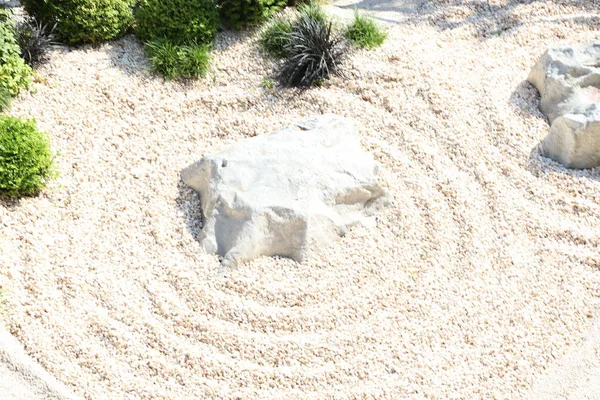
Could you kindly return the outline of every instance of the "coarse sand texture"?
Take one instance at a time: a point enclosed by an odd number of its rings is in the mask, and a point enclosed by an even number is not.
[[[256,31],[220,32],[212,56],[212,69],[207,79],[173,83],[151,75],[140,44],[132,35],[107,44],[52,51],[50,62],[41,68],[34,90],[15,99],[9,115],[36,118],[40,129],[50,134],[60,175],[41,196],[14,201],[0,200],[0,255],[1,319],[34,359],[78,395],[90,400],[105,399],[521,399],[550,364],[583,339],[593,317],[592,304],[600,298],[600,176],[597,169],[572,171],[540,156],[537,147],[548,131],[548,123],[538,109],[539,93],[525,80],[532,66],[547,47],[588,42],[598,37],[598,3],[591,1],[521,2],[493,0],[472,3],[435,0],[401,24],[389,24],[385,45],[372,51],[355,50],[342,67],[344,74],[308,91],[264,89],[261,84],[274,65],[259,54]],[[379,179],[391,202],[371,227],[358,227],[299,264],[288,259],[262,257],[220,273],[218,257],[203,253],[198,242],[201,221],[199,196],[180,181],[180,171],[200,158],[242,139],[275,131],[305,117],[331,112],[356,121],[362,146],[382,166]]]

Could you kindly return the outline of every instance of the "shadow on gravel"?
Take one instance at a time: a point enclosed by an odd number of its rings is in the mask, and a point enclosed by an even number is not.
[[[145,76],[151,76],[151,69],[150,64],[144,52],[143,44],[136,38],[134,34],[128,34],[120,39],[109,43],[107,51],[113,65],[130,75]]]
[[[522,115],[527,116],[531,116],[543,119],[548,123],[546,116],[539,110],[540,98],[538,90],[529,81],[523,80],[512,93],[509,99],[509,103]]]
[[[416,17],[412,18],[412,22],[428,22],[442,30],[451,30],[470,25],[475,31],[477,37],[483,40],[499,36],[515,30],[523,24],[536,23],[531,14],[520,12],[519,7],[534,3],[546,4],[553,3],[558,6],[576,8],[578,13],[584,15],[574,15],[570,9],[569,14],[555,17],[541,18],[544,22],[559,23],[570,21],[581,24],[599,23],[598,9],[600,5],[600,0],[583,1],[579,0],[510,0],[501,5],[493,4],[487,0],[472,0],[468,1],[456,0],[443,1],[435,0],[423,3],[419,8]],[[367,4],[370,0],[364,0]]]
[[[176,199],[176,209],[178,215],[183,215],[188,232],[191,234],[196,241],[200,240],[203,219],[202,214],[200,196],[198,193],[188,186],[179,178],[178,187],[178,196]]]
[[[21,203],[19,198],[12,198],[2,195],[0,195],[0,205],[10,211],[16,210],[21,204],[19,203]]]
[[[212,51],[215,52],[222,52],[227,50],[231,47],[235,47],[238,45],[251,41],[256,32],[260,27],[250,28],[238,31],[227,29],[218,32],[215,38],[215,42]]]
[[[122,38],[108,43],[107,53],[111,60],[112,64],[126,73],[133,76],[141,76],[151,78],[164,79],[161,75],[153,73],[151,65],[145,53],[144,44],[132,33],[126,35]],[[225,30],[218,33],[211,53],[226,51],[230,47],[251,40],[254,31],[235,31]],[[183,84],[195,81],[195,79],[182,79],[176,81]]]
[[[425,0],[402,0],[398,1],[382,0],[364,0],[350,5],[337,6],[343,9],[351,9],[364,10],[378,12],[395,12],[408,15],[418,13],[427,1]]]
[[[549,173],[554,173],[567,175],[573,178],[584,178],[599,182],[600,182],[600,167],[589,169],[580,170],[576,169],[570,169],[565,167],[561,164],[543,156],[541,152],[541,146],[539,143],[531,150],[529,158],[529,170],[534,176],[539,177]]]

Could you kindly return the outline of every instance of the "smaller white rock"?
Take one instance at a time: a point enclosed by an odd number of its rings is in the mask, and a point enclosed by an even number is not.
[[[591,168],[600,165],[600,112],[597,107],[600,100],[600,40],[577,47],[567,47],[547,50],[530,72],[528,79],[541,93],[540,109],[548,118],[551,125],[549,133],[541,145],[542,154],[570,168]]]
[[[378,167],[372,157],[361,149],[354,124],[348,119],[332,115],[324,115],[298,123],[274,133],[244,140],[216,154],[205,157],[182,172],[182,178],[185,183],[200,193],[204,221],[201,242],[206,253],[223,255],[225,265],[235,265],[262,255],[272,256],[277,255],[301,261],[307,253],[345,233],[349,227],[368,220],[386,201],[386,196],[377,181]]]

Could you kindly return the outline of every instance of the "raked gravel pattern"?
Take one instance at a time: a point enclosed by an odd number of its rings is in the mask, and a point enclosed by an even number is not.
[[[345,75],[309,92],[263,89],[260,83],[273,65],[258,52],[256,32],[222,32],[217,40],[210,77],[195,82],[175,83],[150,75],[140,44],[131,36],[102,46],[55,50],[32,90],[16,100],[9,114],[37,119],[40,127],[51,135],[61,176],[40,196],[15,202],[0,200],[0,286],[2,290],[1,317],[31,355],[60,380],[87,399],[451,399],[520,399],[549,364],[582,338],[592,315],[592,304],[600,299],[600,170],[570,171],[540,156],[536,148],[549,129],[538,108],[539,94],[525,79],[532,65],[548,46],[579,43],[597,39],[598,18],[578,2],[511,4],[483,0],[480,6],[438,0],[407,24],[389,26],[389,37],[382,49],[355,52],[344,65]],[[286,259],[260,258],[233,270],[220,271],[218,258],[201,253],[197,239],[200,226],[199,197],[180,182],[179,171],[205,154],[246,137],[268,133],[302,118],[328,111],[352,118],[361,126],[362,144],[382,166],[382,182],[393,202],[373,227],[357,228],[300,265]]]

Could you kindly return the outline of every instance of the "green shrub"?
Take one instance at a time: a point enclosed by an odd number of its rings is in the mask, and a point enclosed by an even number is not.
[[[197,43],[202,44],[212,43],[220,24],[218,10],[212,0],[143,0],[136,14],[136,33],[141,40],[147,41],[159,38],[169,39],[172,43],[179,44]]]
[[[146,48],[148,56],[154,70],[164,75],[167,79],[186,78],[193,78],[201,76],[205,76],[209,66],[209,54],[207,46],[194,44],[186,45],[181,45],[175,44],[167,39],[155,39],[146,43]]]
[[[346,28],[345,35],[348,39],[358,47],[370,49],[380,46],[384,41],[386,39],[387,35],[372,19],[361,15],[357,12],[355,12],[354,19],[352,23]]]
[[[267,25],[263,31],[260,38],[260,44],[263,50],[268,54],[274,57],[281,58],[285,57],[287,54],[285,50],[285,47],[289,39],[289,35],[292,31],[293,26],[290,20],[283,18],[273,18]]]
[[[92,43],[114,39],[122,36],[133,23],[133,12],[134,0],[22,0],[21,2],[28,13],[33,16],[44,25],[53,26],[56,22],[56,28],[55,32],[59,39],[69,44]]]
[[[236,29],[257,25],[265,21],[275,13],[286,6],[288,0],[216,0],[221,11],[221,15],[226,25]]]
[[[0,8],[0,90],[7,92],[12,96],[17,95],[20,89],[29,87],[32,82],[33,71],[24,61],[20,56],[20,49],[15,37],[15,28],[9,12]]]
[[[50,178],[56,175],[48,136],[38,131],[34,120],[23,120],[6,116],[0,116],[0,193],[12,197],[35,195],[43,189]]]
[[[288,40],[284,47],[286,57],[277,74],[280,84],[284,86],[307,87],[320,83],[331,75],[337,73],[338,67],[341,62],[346,50],[342,40],[332,29],[333,24],[327,17],[311,8],[305,7],[300,10],[297,21],[293,24],[292,31],[288,36]]]

